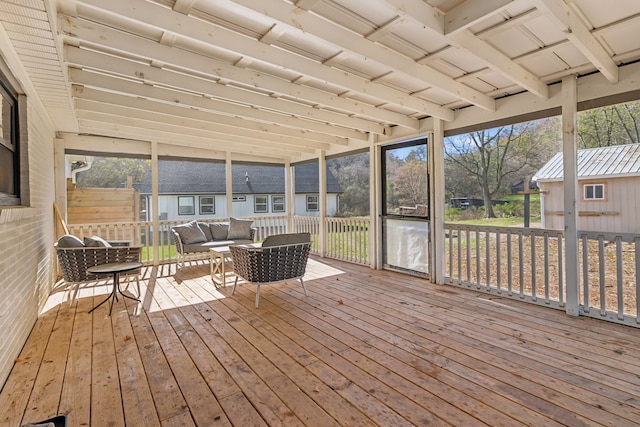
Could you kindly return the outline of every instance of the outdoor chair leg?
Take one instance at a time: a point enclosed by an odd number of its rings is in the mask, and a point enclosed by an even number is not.
[[[238,280],[238,276],[236,276],[232,292],[232,296],[235,292]]]
[[[257,284],[255,304],[255,308],[258,308],[259,304],[259,302],[260,286],[261,285]]]
[[[80,285],[79,283],[74,284],[73,295],[70,301],[69,305],[72,306],[75,300],[76,300]]]
[[[308,296],[305,284],[304,283],[302,278],[299,279],[303,289],[305,296]]]

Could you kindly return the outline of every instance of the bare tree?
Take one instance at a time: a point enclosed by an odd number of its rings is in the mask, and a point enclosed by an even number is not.
[[[481,190],[485,208],[485,217],[490,218],[495,217],[492,203],[496,195],[504,192],[506,182],[509,177],[530,168],[533,163],[538,163],[539,154],[544,138],[533,138],[534,131],[538,129],[539,122],[529,122],[529,123],[513,125],[469,133],[449,140],[445,147],[446,160],[454,164],[468,176],[473,177]]]

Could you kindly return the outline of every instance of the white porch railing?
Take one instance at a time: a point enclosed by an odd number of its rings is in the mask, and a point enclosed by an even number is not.
[[[351,262],[364,264],[368,263],[368,218],[349,219],[345,218],[327,218],[325,222],[327,241],[325,256]],[[149,263],[153,262],[153,223],[145,221],[126,223],[82,224],[68,224],[69,232],[81,238],[97,235],[109,241],[126,241],[133,245],[142,246],[142,256],[144,262]],[[290,230],[287,216],[271,216],[269,217],[252,217],[256,231],[255,241],[261,241],[271,235],[276,234],[298,232],[309,232],[312,236],[312,253],[320,255],[320,222],[318,217],[304,217],[300,216],[292,217],[292,226]],[[177,258],[171,227],[185,222],[183,221],[160,221],[158,242],[159,252],[157,258],[159,263],[175,262]],[[226,219],[217,219],[215,220],[201,220],[208,223],[229,221]],[[200,258],[208,256],[204,254]]]
[[[563,255],[564,236],[562,231],[530,228],[495,227],[445,224],[446,249],[445,266],[445,279],[450,284],[559,309],[564,309],[566,296]],[[581,314],[592,317],[640,327],[640,288],[638,284],[640,269],[640,236],[636,235],[596,233],[580,233],[580,252]]]
[[[353,263],[364,264],[369,264],[369,218],[335,218],[325,218],[325,225],[327,240],[326,251],[325,256]]]

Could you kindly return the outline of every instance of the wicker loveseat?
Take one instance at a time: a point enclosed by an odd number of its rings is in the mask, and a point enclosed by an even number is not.
[[[184,263],[188,256],[192,255],[196,258],[201,258],[209,253],[209,248],[222,247],[237,244],[244,244],[253,243],[256,230],[252,227],[253,221],[230,218],[230,222],[219,222],[209,223],[194,221],[175,226],[171,229],[174,238],[176,250],[178,256],[179,268],[184,267]]]
[[[86,283],[94,282],[105,277],[100,277],[95,275],[87,274],[87,269],[93,266],[110,263],[129,262],[137,262],[141,261],[141,247],[123,246],[103,247],[105,246],[78,246],[84,243],[78,239],[80,243],[75,246],[68,246],[69,236],[62,236],[64,237],[54,244],[56,251],[59,265],[64,281],[73,287],[74,292],[69,304],[71,304],[75,301],[80,285]],[[135,277],[137,285],[138,296],[140,294],[140,288],[139,279],[140,269],[126,273],[128,278]]]
[[[255,302],[255,308],[259,307],[260,285],[278,283],[299,279],[306,297],[307,292],[303,279],[311,246],[311,238],[310,233],[293,233],[270,236],[265,239],[261,247],[254,247],[241,245],[229,246],[233,258],[234,272],[236,276],[232,293],[235,293],[239,277],[257,286]]]

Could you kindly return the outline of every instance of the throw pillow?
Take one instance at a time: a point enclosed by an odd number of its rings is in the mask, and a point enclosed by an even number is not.
[[[203,222],[197,222],[198,225],[204,234],[205,236],[206,241],[210,241],[213,240],[212,233],[210,228],[208,224]]]
[[[84,245],[87,247],[112,247],[110,246],[112,245],[102,238],[94,235],[95,236],[89,237],[84,239]]]
[[[262,247],[268,247],[286,245],[305,243],[311,242],[311,238],[310,233],[289,233],[287,234],[281,234],[268,236],[263,242]]]
[[[228,233],[229,229],[229,223],[225,222],[218,222],[209,224],[212,236],[212,240],[227,240]]]
[[[58,240],[58,248],[63,248],[84,247],[84,244],[82,240],[77,237],[73,235],[68,234],[63,236]]]
[[[205,242],[206,238],[203,232],[195,220],[188,223],[179,225],[172,228],[178,233],[183,244],[187,245]]]
[[[246,240],[251,238],[251,227],[254,221],[250,220],[242,220],[231,217],[230,222],[229,229],[227,239],[231,240],[238,239],[242,239]]]

